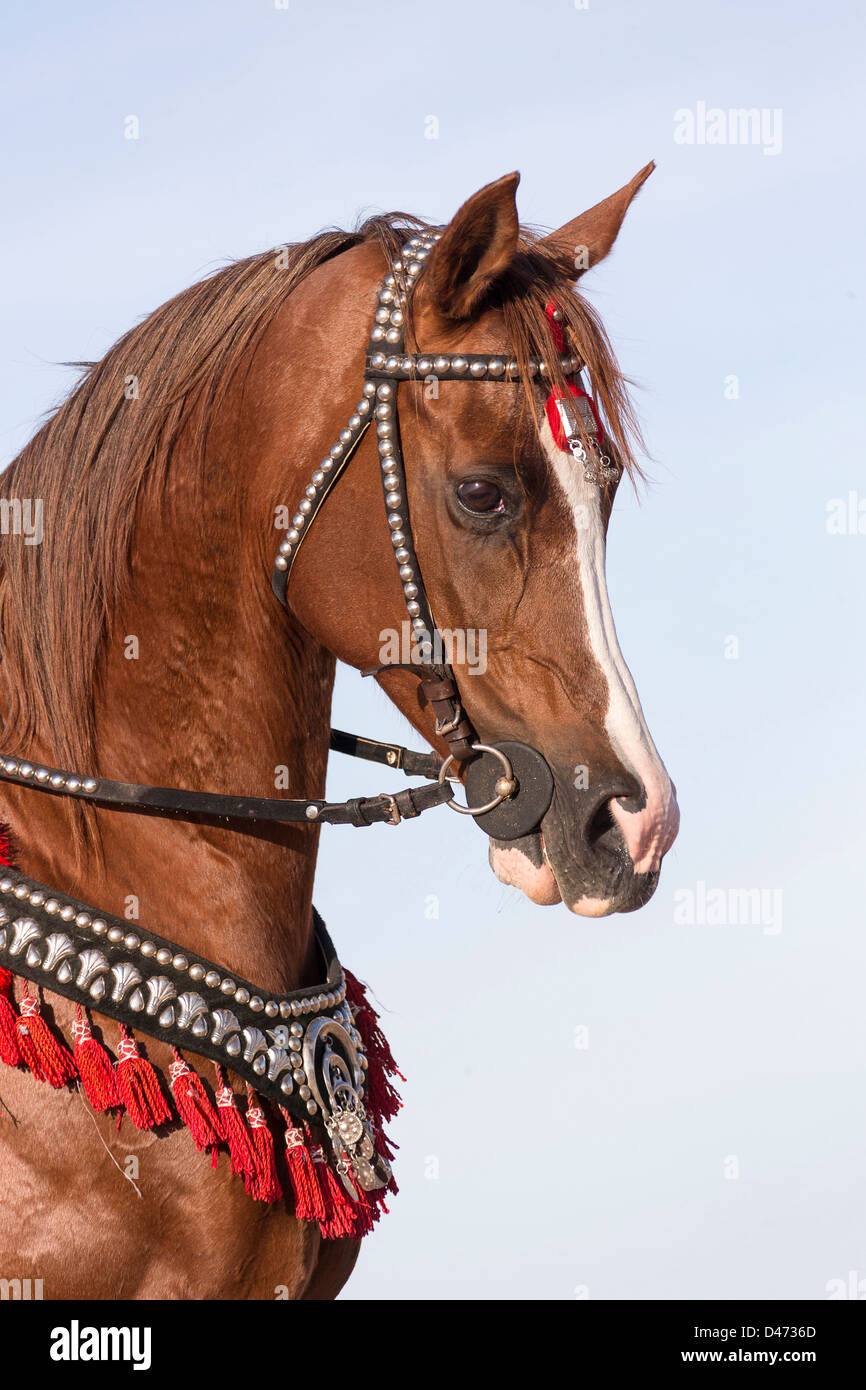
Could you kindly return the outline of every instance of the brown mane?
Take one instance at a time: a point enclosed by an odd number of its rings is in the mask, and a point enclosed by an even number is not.
[[[158,488],[168,469],[181,430],[190,425],[193,460],[202,467],[209,422],[235,376],[287,298],[312,270],[355,245],[377,239],[389,261],[395,259],[408,230],[426,230],[428,224],[397,213],[369,218],[353,232],[330,230],[276,254],[272,250],[232,263],[176,295],[124,335],[98,363],[90,364],[73,391],[11,464],[0,482],[0,497],[43,499],[44,535],[40,546],[4,545],[0,583],[0,651],[10,703],[1,715],[3,749],[25,751],[38,733],[48,737],[59,765],[86,772],[98,771],[93,726],[92,684],[109,618],[125,589],[137,499],[145,481]],[[536,233],[525,231],[521,251],[496,290],[496,303],[504,314],[510,346],[528,385],[527,360],[531,353],[551,356],[545,305],[553,298],[563,308],[569,348],[584,359],[618,456],[630,472],[637,473],[631,441],[640,439],[622,376],[606,334],[594,310],[574,292],[573,274],[536,245]],[[133,374],[142,385],[139,399],[127,399],[124,387]]]

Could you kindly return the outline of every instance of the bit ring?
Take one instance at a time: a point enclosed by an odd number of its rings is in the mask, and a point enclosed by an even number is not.
[[[504,783],[510,784],[511,789],[503,792],[498,791],[494,799],[479,807],[462,806],[453,798],[444,803],[451,809],[461,814],[476,816],[493,810],[516,791],[516,781],[511,763],[505,754],[495,747],[479,743],[472,745],[472,752],[490,753],[500,760],[504,770],[503,775],[497,780],[497,786]],[[440,785],[445,783],[449,766],[455,762],[455,755],[449,755],[439,769],[438,780]]]

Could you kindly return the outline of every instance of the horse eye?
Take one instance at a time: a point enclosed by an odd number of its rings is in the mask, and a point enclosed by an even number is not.
[[[505,503],[500,490],[492,481],[485,479],[474,479],[462,482],[457,488],[457,495],[462,505],[471,512],[480,513],[489,513],[503,511]]]

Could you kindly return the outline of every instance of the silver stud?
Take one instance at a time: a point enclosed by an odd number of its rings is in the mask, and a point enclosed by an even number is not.
[[[140,937],[133,933],[130,933],[124,937],[124,944],[128,950],[137,950],[140,945]]]
[[[395,548],[404,546],[407,538],[404,532],[400,530],[393,532],[391,539],[392,544]]]
[[[255,1012],[261,1012],[264,1006],[261,998],[257,996],[253,996],[249,1002],[250,1009]]]
[[[450,365],[450,358],[443,356],[437,356],[434,360],[433,364],[434,372],[441,373],[447,371]]]
[[[172,952],[167,948],[164,947],[157,950],[156,958],[159,963],[164,965],[170,963],[172,956]]]
[[[67,790],[71,792],[78,792],[81,788],[81,780],[73,776],[67,779]]]
[[[59,912],[60,905],[56,898],[49,898],[45,904],[45,911],[50,914],[53,915]]]
[[[288,562],[284,556],[278,555],[275,560],[275,568],[281,571],[286,571],[288,568]]]
[[[56,773],[50,776],[50,785],[56,789],[62,788],[65,784],[65,778],[61,773]],[[21,776],[25,775],[23,766],[22,765]]]
[[[13,759],[9,759],[3,762],[4,771],[8,774],[12,775],[16,774],[18,770],[18,762]]]
[[[394,509],[401,504],[402,499],[400,493],[396,492],[388,492],[385,499],[387,507]]]
[[[413,599],[417,598],[419,591],[417,585],[413,583],[406,583],[403,587],[404,596],[408,599]]]
[[[382,382],[376,389],[376,395],[379,400],[387,400],[391,399],[394,393],[394,388],[389,382]]]
[[[123,935],[122,929],[113,926],[108,933],[108,940],[113,943],[117,943],[122,939]]]
[[[370,336],[372,342],[377,342],[382,341],[385,337],[385,329],[380,325],[376,325],[372,330]]]
[[[308,820],[313,820],[317,819],[319,812],[318,808],[314,805],[308,805],[305,811],[305,815]]]
[[[305,498],[299,503],[298,510],[301,516],[305,518],[308,517],[312,510],[312,505],[309,499]]]
[[[300,537],[299,531],[295,528],[290,528],[287,533],[286,538],[287,542],[292,546],[296,544]]]
[[[231,995],[235,994],[237,986],[235,981],[227,978],[222,980],[220,987],[221,992],[227,995]]]
[[[350,418],[348,423],[350,431],[355,432],[360,428],[361,422],[361,418],[359,414],[353,414]]]
[[[46,768],[38,767],[34,774],[35,780],[40,783],[44,783],[48,781],[50,776],[49,772]]]
[[[385,324],[389,322],[390,314],[388,308],[384,307],[376,310],[375,316],[375,321],[380,324]]]
[[[250,997],[249,990],[244,987],[238,987],[235,993],[236,1002],[243,1004],[248,1003]]]
[[[404,581],[410,581],[414,579],[414,569],[409,565],[405,564],[400,566],[399,573],[399,577]]]
[[[143,942],[141,949],[142,955],[147,958],[153,957],[156,953],[156,945],[152,942],[147,940]]]
[[[62,920],[69,922],[73,920],[75,916],[75,909],[71,905],[67,904],[61,907],[59,915]]]
[[[205,971],[204,967],[197,963],[191,966],[189,972],[191,979],[197,982],[204,978]]]
[[[83,785],[84,791],[88,793],[94,793],[97,789],[97,781],[91,777],[84,780]]]
[[[461,373],[467,370],[468,364],[467,359],[462,356],[455,356],[451,362],[451,366],[454,371]]]
[[[33,773],[34,769],[32,764],[25,761],[20,764],[18,771],[19,775],[24,778],[29,778]],[[61,777],[61,784],[63,780]]]
[[[470,364],[470,374],[476,378],[481,378],[485,376],[487,372],[487,364],[480,361],[475,361]]]
[[[45,900],[44,895],[41,891],[35,890],[28,895],[31,905],[36,906],[41,906]]]
[[[90,926],[92,920],[89,914],[85,912],[81,912],[76,915],[75,921],[77,926],[81,928],[86,928]]]
[[[395,553],[395,557],[398,563],[404,564],[411,559],[411,554],[409,550],[404,547],[399,547]]]
[[[177,954],[172,959],[172,964],[174,969],[180,972],[185,972],[188,967],[188,960],[183,954]]]
[[[275,1001],[268,1001],[265,1006],[265,1013],[270,1017],[275,1017],[279,1012],[279,1008]]]
[[[218,972],[212,970],[207,972],[204,978],[204,983],[211,988],[215,988],[219,985],[221,977]]]
[[[407,611],[411,617],[417,617],[420,613],[420,605],[415,601],[411,601],[406,604]]]
[[[433,365],[431,359],[425,357],[421,357],[417,361],[416,365],[418,373],[425,376],[429,374]]]
[[[309,1099],[311,1095],[310,1089],[307,1085],[300,1086],[299,1094],[305,1101]]]

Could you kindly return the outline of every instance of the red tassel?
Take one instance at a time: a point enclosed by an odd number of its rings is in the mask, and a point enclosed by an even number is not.
[[[405,1078],[399,1071],[387,1041],[378,1023],[379,1016],[368,1000],[364,987],[350,971],[345,970],[347,997],[355,1019],[355,1023],[363,1038],[368,1061],[365,1079],[365,1107],[376,1128],[380,1129],[383,1122],[393,1118],[402,1106],[402,1102],[390,1079],[395,1075],[405,1082]]]
[[[322,1236],[326,1239],[350,1238],[355,1234],[355,1220],[354,1205],[350,1200],[339,1178],[328,1164],[322,1146],[315,1146],[312,1153],[314,1166],[322,1191],[326,1214],[325,1219],[319,1223]]]
[[[210,1147],[214,1153],[221,1141],[218,1116],[198,1075],[188,1065],[177,1048],[173,1048],[175,1061],[170,1064],[169,1072],[171,1089],[179,1116],[192,1135],[196,1147],[201,1153]]]
[[[228,1084],[221,1066],[216,1064],[217,1086],[216,1094],[218,1122],[221,1137],[229,1151],[231,1172],[248,1176],[254,1176],[256,1169],[256,1161],[249,1134],[241,1114],[236,1104],[232,1087]]]
[[[248,1102],[246,1114],[255,1161],[255,1173],[246,1177],[245,1183],[248,1194],[257,1200],[269,1202],[278,1201],[283,1195],[276,1169],[273,1139],[264,1110],[256,1103],[258,1098],[252,1088],[248,1086]]]
[[[17,1021],[17,1039],[21,1060],[26,1064],[37,1079],[48,1082],[53,1087],[60,1088],[77,1076],[73,1059],[67,1048],[56,1038],[47,1023],[41,1016],[38,998],[30,997],[26,987],[21,1000],[19,1017]]]
[[[14,998],[12,990],[12,974],[7,969],[0,967],[0,1059],[9,1066],[17,1066],[21,1060],[17,1029],[18,1017],[14,1004]],[[0,862],[4,862],[0,854]]]
[[[102,1044],[93,1036],[90,1024],[79,1004],[76,1019],[73,1025],[73,1056],[85,1094],[93,1109],[100,1113],[121,1104],[114,1067],[110,1056]]]
[[[295,1125],[289,1112],[280,1106],[286,1125],[285,1138],[288,1170],[295,1199],[295,1216],[301,1220],[321,1222],[326,1219],[327,1213],[321,1190],[317,1181],[310,1153],[307,1148],[303,1130]]]
[[[116,1072],[116,1081],[118,1094],[134,1125],[141,1130],[150,1129],[171,1119],[171,1112],[161,1089],[156,1071],[148,1061],[139,1055],[135,1040],[126,1027],[120,1024],[121,1037],[118,1047],[118,1062]]]

